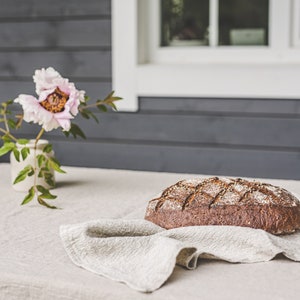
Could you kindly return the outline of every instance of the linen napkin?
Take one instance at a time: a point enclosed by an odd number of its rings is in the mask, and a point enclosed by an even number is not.
[[[71,259],[75,264],[88,270],[116,281],[123,282],[133,289],[144,292],[151,292],[161,287],[167,280],[171,274],[176,264],[180,265],[189,269],[196,269],[198,258],[213,258],[233,262],[250,263],[268,261],[281,253],[291,260],[300,261],[300,232],[283,236],[275,236],[262,230],[243,227],[227,226],[192,226],[166,230],[148,221],[139,219],[135,220],[115,219],[100,219],[79,224],[71,225],[61,225],[60,230],[60,235],[65,249]]]

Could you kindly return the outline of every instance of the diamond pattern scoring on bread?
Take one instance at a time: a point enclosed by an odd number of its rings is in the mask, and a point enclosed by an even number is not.
[[[246,226],[263,229],[276,234],[293,232],[300,227],[300,202],[293,194],[282,188],[269,184],[256,181],[250,181],[239,178],[227,178],[211,177],[204,179],[195,179],[183,180],[165,189],[159,197],[150,201],[147,210],[145,218],[157,224],[166,228],[172,228],[181,226],[204,225],[229,225]]]

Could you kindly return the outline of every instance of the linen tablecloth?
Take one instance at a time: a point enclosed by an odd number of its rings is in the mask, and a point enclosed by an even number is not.
[[[280,256],[270,262],[250,264],[233,264],[221,261],[201,260],[197,269],[192,272],[177,266],[166,284],[153,294],[143,294],[130,289],[125,284],[121,284],[79,268],[72,263],[64,250],[58,233],[60,225],[83,222],[103,218],[143,218],[147,202],[167,186],[181,179],[197,177],[203,177],[203,175],[161,173],[65,167],[67,174],[57,176],[58,187],[52,192],[59,197],[54,203],[62,209],[50,210],[33,203],[23,206],[19,206],[25,194],[15,192],[10,185],[10,169],[8,164],[0,164],[0,194],[0,299],[116,299],[149,300],[171,299],[246,299],[300,299],[300,264],[286,259]],[[300,181],[272,180],[263,179],[264,181],[281,186],[300,195]]]

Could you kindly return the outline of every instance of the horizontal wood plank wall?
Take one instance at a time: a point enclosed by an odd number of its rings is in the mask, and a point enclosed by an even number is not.
[[[34,94],[34,86],[32,82],[32,76],[35,69],[51,66],[58,70],[63,75],[76,82],[76,86],[87,91],[92,98],[104,97],[111,89],[111,15],[110,0],[75,0],[69,1],[51,0],[1,0],[0,19],[0,99],[14,98],[20,93],[27,93]]]
[[[280,99],[219,99],[193,98],[151,98],[144,97],[139,99],[141,109],[136,113],[96,113],[100,120],[100,125],[90,121],[75,119],[87,135],[88,140],[65,138],[59,130],[50,132],[45,136],[53,143],[57,157],[64,165],[158,171],[183,172],[217,175],[300,179],[300,118],[300,100]],[[34,69],[51,65],[75,82],[80,89],[85,89],[92,98],[104,97],[111,89],[111,21],[109,0],[64,1],[58,0],[47,1],[33,0],[2,0],[0,14],[0,99],[14,98],[20,93],[35,93],[31,77]],[[27,124],[19,136],[34,137],[40,128]],[[9,157],[5,156],[0,161],[7,161]],[[15,105],[14,110],[20,109]]]
[[[100,125],[80,121],[81,126],[90,138],[85,144],[73,140],[67,145],[62,141],[57,140],[56,149],[62,149],[59,153],[61,160],[68,164],[141,170],[199,173],[208,174],[270,178],[300,179],[300,142],[298,138],[300,130],[300,101],[284,99],[279,100],[265,99],[214,99],[140,98],[140,111],[136,113],[117,113],[99,114]],[[82,154],[82,159],[77,158]]]

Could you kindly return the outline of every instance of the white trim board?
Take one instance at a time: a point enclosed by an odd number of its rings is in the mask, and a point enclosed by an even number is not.
[[[297,47],[299,47],[300,45],[300,0],[294,0],[292,10],[293,8],[293,45]]]
[[[112,85],[117,94],[121,96],[124,99],[118,103],[118,110],[123,111],[136,111],[138,108],[138,103],[136,91],[136,78],[137,56],[137,0],[128,0],[124,1],[118,0],[112,0]]]
[[[299,83],[300,65],[273,65],[251,64],[247,65],[243,64],[213,64],[202,64],[201,66],[185,65],[142,65],[137,68],[137,93],[139,96],[186,97],[219,97],[266,98],[289,98],[300,99],[300,87]],[[186,79],[186,74],[190,75]]]

